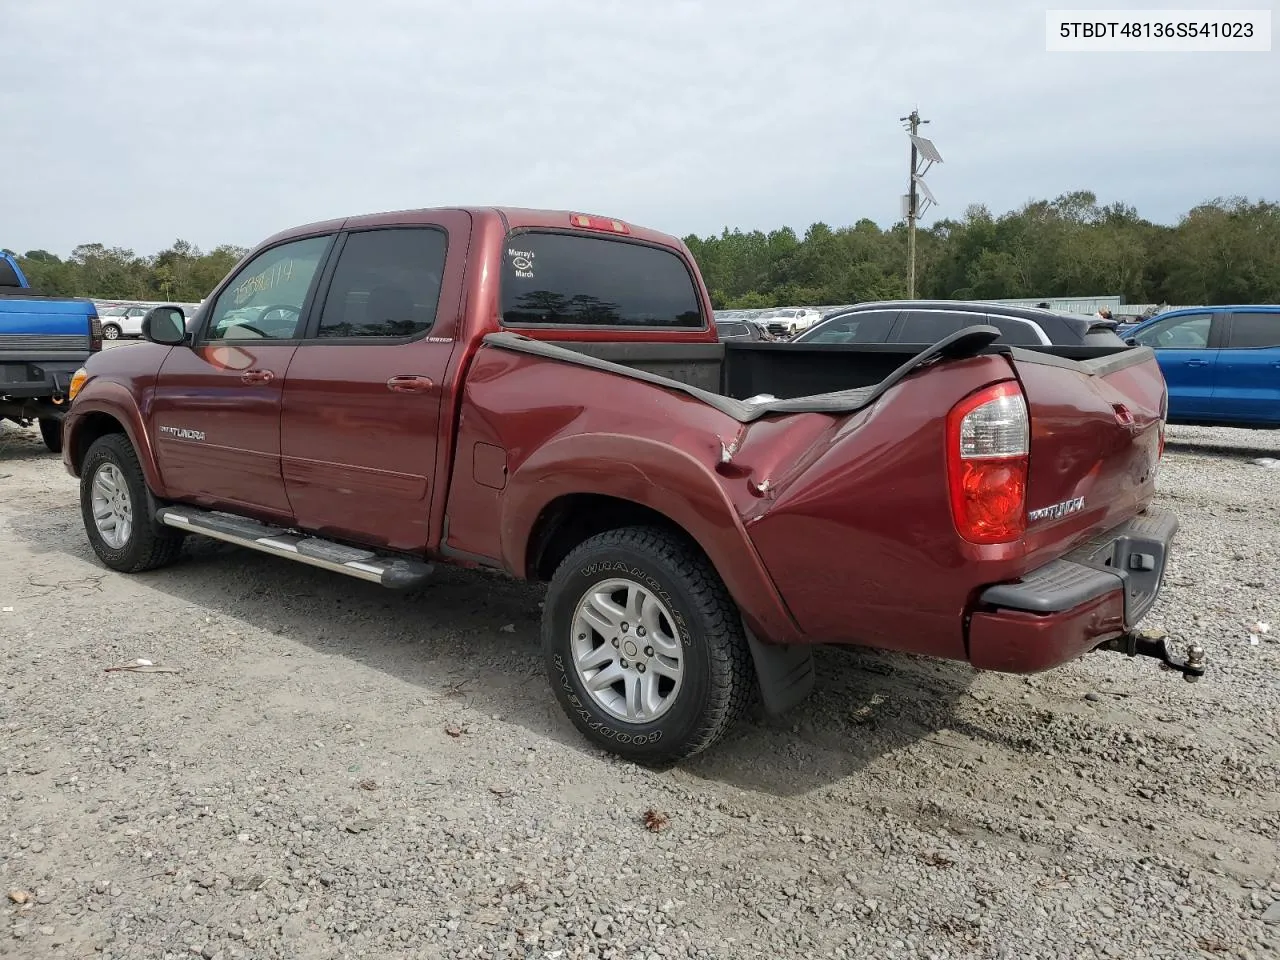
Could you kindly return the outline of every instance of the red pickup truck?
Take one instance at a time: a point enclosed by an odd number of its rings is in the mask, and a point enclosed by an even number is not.
[[[997,672],[1039,672],[1101,647],[1157,657],[1192,679],[1204,672],[1202,650],[1183,657],[1135,629],[1157,595],[1177,521],[1150,505],[1163,444],[1166,386],[1148,347],[1002,347],[994,327],[972,327],[935,344],[830,346],[720,343],[707,293],[687,247],[677,239],[610,218],[520,209],[434,209],[366,216],[299,227],[266,240],[231,272],[188,323],[176,306],[152,310],[140,345],[96,354],[76,376],[63,434],[65,467],[79,478],[84,526],[94,551],[109,568],[131,574],[173,562],[187,534],[199,534],[395,588],[423,583],[437,562],[489,567],[549,584],[541,635],[551,686],[572,721],[591,740],[638,762],[667,763],[711,746],[758,691],[769,711],[786,710],[811,690],[813,644],[861,644],[959,660]]]

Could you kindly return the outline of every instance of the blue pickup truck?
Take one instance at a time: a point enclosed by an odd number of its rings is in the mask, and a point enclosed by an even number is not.
[[[44,296],[32,290],[15,258],[0,250],[0,423],[7,419],[25,427],[36,421],[46,446],[55,453],[61,450],[61,425],[72,374],[93,354],[102,349],[102,330],[95,305],[88,299]]]
[[[1178,309],[1151,318],[1122,334],[1128,342],[1152,347],[1167,384],[1170,422],[1280,429],[1280,305],[1233,305]]]

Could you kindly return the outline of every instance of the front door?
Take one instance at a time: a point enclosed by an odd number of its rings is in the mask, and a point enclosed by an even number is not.
[[[440,416],[447,371],[455,343],[452,335],[460,304],[470,222],[466,212],[433,213],[435,222],[352,231],[341,237],[324,295],[285,378],[281,426],[281,452],[285,486],[298,526],[325,536],[415,553],[423,552],[430,541],[430,507],[435,479]]]
[[[1225,344],[1219,355],[1214,391],[1214,403],[1218,417],[1234,422],[1274,426],[1280,425],[1280,310],[1274,309],[1243,311],[1229,313]]]
[[[191,345],[172,348],[159,371],[149,422],[161,474],[169,495],[206,504],[242,508],[283,518],[291,517],[280,468],[280,414],[284,378],[298,345],[302,318],[321,265],[333,238],[327,235],[289,242],[266,250],[254,258],[222,289]]]
[[[1207,312],[1178,314],[1157,321],[1131,335],[1139,344],[1152,347],[1156,352],[1158,362],[1167,385],[1169,402],[1169,419],[1173,421],[1206,418],[1212,415],[1212,395],[1219,350],[1211,346],[1214,314]]]

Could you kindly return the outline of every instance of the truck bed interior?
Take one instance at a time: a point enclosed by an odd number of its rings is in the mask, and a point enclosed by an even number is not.
[[[1096,375],[1145,358],[1150,348],[1123,345],[1011,347],[994,343],[1001,331],[981,324],[955,333],[935,344],[888,344],[824,345],[761,343],[697,343],[541,341],[510,333],[489,334],[484,341],[492,345],[620,372],[619,367],[660,385],[682,385],[690,393],[744,422],[769,413],[811,411],[848,412],[869,404],[886,389],[922,365],[940,358],[955,358],[985,353],[1011,353],[1024,360],[1082,366]],[[771,399],[749,403],[745,401],[764,396]]]

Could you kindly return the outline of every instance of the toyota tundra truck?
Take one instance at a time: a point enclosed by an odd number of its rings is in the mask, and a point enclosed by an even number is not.
[[[814,645],[852,643],[968,662],[980,670],[1042,672],[1099,648],[1152,656],[1192,679],[1204,672],[1203,650],[1183,654],[1137,629],[1156,597],[1178,523],[1152,504],[1164,437],[1166,389],[1151,349],[1119,346],[1021,348],[994,343],[1000,331],[980,324],[933,344],[820,345],[719,342],[709,298],[689,249],[678,239],[605,216],[517,209],[434,209],[363,216],[305,226],[276,235],[245,256],[187,323],[180,308],[156,307],[146,319],[143,345],[94,355],[76,376],[64,433],[64,465],[79,482],[84,531],[105,566],[134,575],[175,562],[186,536],[201,535],[394,589],[428,581],[436,563],[483,567],[548,585],[540,636],[551,690],[587,739],[639,763],[668,764],[710,747],[757,695],[768,711],[784,712],[812,689]]]

